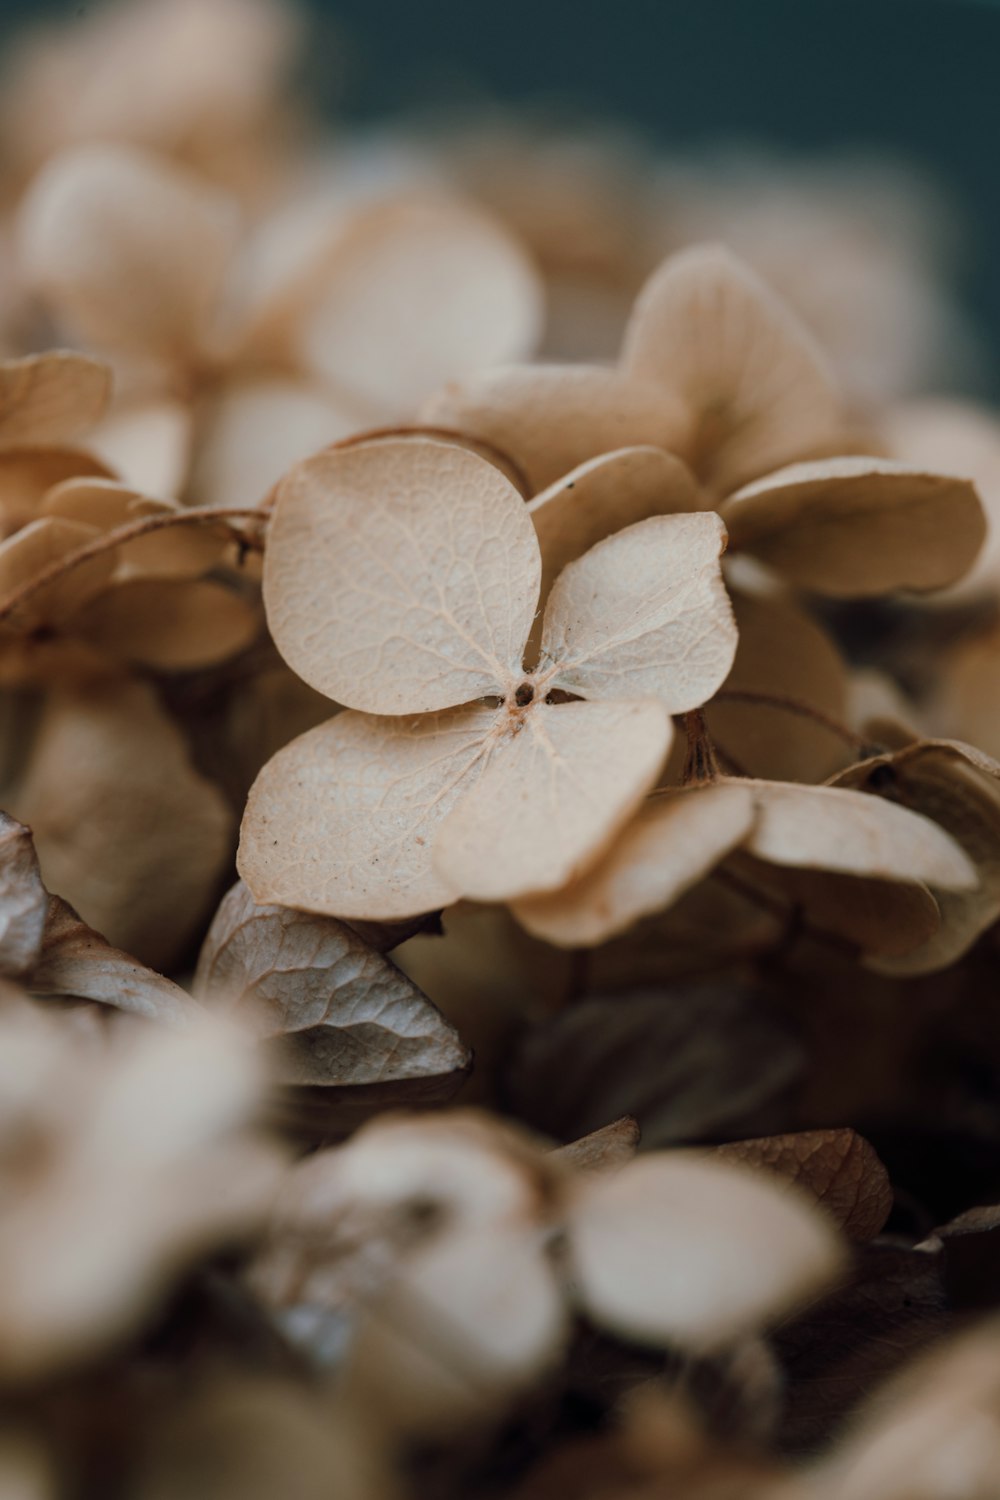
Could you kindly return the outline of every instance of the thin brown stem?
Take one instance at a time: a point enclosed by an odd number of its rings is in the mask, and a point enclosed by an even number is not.
[[[160,530],[179,525],[220,525],[243,547],[262,547],[261,540],[242,531],[230,523],[236,520],[267,520],[257,509],[194,509],[144,518],[99,535],[91,541],[55,560],[0,601],[0,621],[5,620],[39,591],[69,572],[107,551]]]
[[[687,752],[682,779],[684,785],[715,782],[720,774],[715,749],[702,710],[696,709],[683,714],[683,722],[687,738]]]
[[[717,693],[713,703],[740,702],[768,707],[809,719],[822,726],[856,751],[865,749],[868,742],[845,725],[814,706],[787,695],[748,689],[724,689]]]

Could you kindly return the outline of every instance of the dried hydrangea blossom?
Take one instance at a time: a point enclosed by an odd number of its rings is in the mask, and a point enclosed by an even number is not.
[[[720,1347],[769,1321],[833,1278],[840,1266],[840,1247],[830,1222],[773,1178],[689,1152],[658,1153],[592,1170],[573,1169],[563,1154],[546,1156],[527,1138],[486,1116],[386,1117],[362,1129],[345,1148],[320,1153],[293,1170],[280,1200],[270,1235],[251,1271],[252,1284],[310,1344],[335,1314],[344,1320],[340,1374],[343,1388],[372,1403],[391,1430],[424,1436],[453,1433],[468,1421],[493,1421],[518,1394],[528,1391],[562,1355],[573,1311],[640,1344],[702,1352]]]
[[[269,624],[279,650],[306,682],[352,709],[293,742],[266,766],[250,793],[238,865],[255,898],[343,916],[393,917],[431,909],[466,895],[495,901],[559,887],[614,835],[655,781],[672,738],[670,715],[698,706],[721,684],[732,663],[737,638],[719,567],[726,532],[714,515],[654,516],[601,543],[563,571],[548,598],[537,666],[523,664],[538,597],[542,561],[524,501],[497,469],[466,449],[430,440],[396,439],[325,453],[296,467],[281,487],[269,536],[263,585]]]
[[[777,298],[726,250],[708,245],[669,258],[648,281],[633,309],[618,366],[512,366],[445,389],[424,406],[424,418],[493,442],[516,460],[539,491],[580,463],[626,444],[648,444],[669,450],[687,462],[730,529],[732,551],[744,551],[800,586],[836,596],[856,597],[899,589],[939,589],[961,577],[973,563],[986,533],[982,509],[973,483],[886,459],[845,453],[850,436],[835,383],[812,339]]]
[[[0,1234],[0,1376],[7,1383],[33,1380],[107,1346],[135,1324],[189,1262],[207,1250],[245,1235],[268,1212],[283,1156],[252,1128],[264,1091],[258,1063],[234,1030],[204,1027],[180,1031],[146,1027],[119,1031],[106,1046],[82,1057],[75,1034],[25,1005],[5,1005],[0,1020],[0,1194],[5,1202]]]
[[[537,335],[541,307],[535,275],[518,245],[478,210],[438,193],[346,208],[320,199],[266,221],[248,238],[242,236],[237,206],[225,193],[158,156],[121,145],[91,145],[63,153],[48,164],[24,198],[20,218],[24,274],[75,337],[149,374],[133,383],[132,432],[155,428],[163,447],[162,470],[181,467],[167,444],[187,441],[177,424],[178,403],[187,408],[195,439],[184,493],[198,503],[254,505],[293,461],[363,425],[406,417],[439,382],[529,352]]]

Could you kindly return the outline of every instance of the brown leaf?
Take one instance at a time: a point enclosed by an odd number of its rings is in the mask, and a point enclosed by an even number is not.
[[[68,903],[55,895],[50,898],[40,957],[25,982],[31,993],[86,999],[158,1021],[179,1021],[190,1015],[194,1007],[189,996],[179,986],[113,946],[81,920]]]
[[[598,1171],[622,1165],[634,1157],[640,1140],[639,1124],[629,1115],[619,1119],[553,1151],[553,1158],[577,1171]]]
[[[608,1120],[627,1114],[636,1118],[648,1147],[735,1134],[738,1120],[767,1121],[767,1109],[796,1076],[802,1065],[801,1051],[791,1032],[773,1016],[766,992],[754,988],[703,983],[657,991],[642,991],[583,1001],[529,1032],[509,1071],[510,1098],[518,1114],[548,1134],[565,1141],[599,1128]]]
[[[0,811],[0,974],[6,978],[20,978],[33,969],[40,951],[48,906],[48,895],[42,882],[30,829]]]
[[[715,1154],[726,1160],[738,1161],[772,1171],[808,1190],[834,1217],[852,1239],[865,1241],[874,1238],[883,1227],[892,1206],[892,1191],[886,1171],[871,1145],[850,1128],[804,1131],[727,1143],[715,1148]]]
[[[280,1039],[280,1077],[284,1083],[338,1088],[437,1079],[445,1092],[460,1081],[472,1060],[457,1034],[409,978],[342,922],[277,906],[257,905],[241,881],[224,897],[203,946],[195,979],[195,992],[208,1005],[248,1007],[261,1034]]]

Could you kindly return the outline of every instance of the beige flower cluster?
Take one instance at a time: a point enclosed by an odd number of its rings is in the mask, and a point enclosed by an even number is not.
[[[661,161],[618,140],[534,134],[521,125],[364,137],[311,119],[293,74],[306,27],[278,0],[116,0],[12,44],[0,93],[0,1450],[0,1494],[35,1499],[268,1500],[986,1500],[1000,1466],[1000,1103],[995,990],[1000,888],[1000,418],[935,388],[974,360],[918,191],[880,173]]]

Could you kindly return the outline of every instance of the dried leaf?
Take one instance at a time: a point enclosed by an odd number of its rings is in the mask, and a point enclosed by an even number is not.
[[[282,656],[310,685],[348,706],[376,713],[405,714],[448,708],[500,690],[520,673],[523,649],[538,599],[540,564],[534,530],[522,499],[500,472],[465,448],[431,441],[386,440],[324,453],[296,467],[282,486],[271,527],[265,563],[264,594],[270,628]]]
[[[71,906],[57,896],[49,897],[41,953],[25,983],[32,993],[89,1000],[157,1021],[177,1023],[192,1014],[190,997],[174,983],[115,947],[81,921]]]
[[[553,1158],[575,1170],[586,1172],[612,1169],[623,1165],[634,1157],[640,1140],[640,1130],[636,1121],[629,1115],[553,1151]]]
[[[650,278],[639,295],[625,335],[622,364],[627,374],[662,386],[687,406],[692,431],[681,450],[698,475],[720,493],[830,440],[838,434],[841,415],[833,377],[811,335],[758,277],[722,246],[701,245],[671,257]]]
[[[498,722],[495,710],[472,706],[417,719],[376,717],[348,711],[295,740],[267,762],[251,789],[243,822],[237,868],[256,899],[347,918],[403,918],[447,905],[461,893],[432,864],[433,839],[445,818],[483,769],[488,738]]]
[[[99,421],[109,403],[112,373],[108,367],[81,354],[59,350],[0,362],[0,450],[57,447],[69,445]]]
[[[655,517],[627,528],[597,545],[561,573],[552,590],[543,625],[541,656],[542,667],[553,665],[552,685],[595,698],[656,697],[674,714],[699,706],[723,683],[733,663],[738,637],[719,562],[726,540],[725,530],[715,515]]]
[[[669,717],[657,701],[638,702],[542,704],[532,706],[522,724],[488,744],[481,772],[441,823],[434,841],[433,862],[445,881],[464,896],[479,900],[506,900],[562,887],[592,861],[634,812],[657,779],[673,736]]]
[[[258,1033],[286,1041],[281,1050],[281,1077],[284,1082],[332,1086],[372,1084],[464,1074],[472,1060],[455,1032],[414,984],[345,924],[276,906],[258,906],[241,881],[224,897],[201,950],[194,991],[207,1004],[247,1007]]]
[[[534,494],[555,483],[583,462],[627,445],[648,445],[672,451],[689,424],[683,406],[659,385],[628,378],[618,371],[597,366],[537,365],[505,367],[446,388],[422,407],[422,421],[449,427],[489,442],[511,456],[527,476]]]
[[[802,1070],[802,1049],[786,1023],[777,1018],[771,995],[757,986],[703,983],[614,994],[606,998],[585,1000],[525,1032],[508,1071],[506,1089],[520,1118],[562,1141],[598,1129],[609,1119],[626,1114],[637,1119],[646,1148],[701,1139],[717,1139],[769,1128],[777,1102]]]
[[[108,143],[76,146],[55,157],[36,178],[22,206],[20,226],[22,263],[31,282],[80,337],[100,347],[186,358],[198,345],[233,247],[236,224],[234,208],[228,198],[196,176],[157,156],[125,145]]]
[[[564,947],[593,946],[628,929],[640,917],[665,909],[710,872],[720,860],[748,836],[756,815],[752,790],[736,781],[709,786],[663,792],[646,802],[604,855],[573,881],[549,895],[528,897],[515,902],[515,916],[533,934]]]
[[[232,817],[219,791],[192,768],[183,739],[148,687],[137,683],[111,682],[87,690],[53,692],[43,709],[26,774],[6,796],[7,806],[33,829],[45,883],[70,901],[88,924],[105,934],[110,942],[162,971],[172,964],[197,929],[230,854]]]
[[[723,1163],[702,1153],[675,1152],[644,1155],[612,1174],[594,1174],[569,1207],[568,1226],[573,1281],[582,1304],[591,1317],[626,1338],[705,1352],[762,1325],[814,1294],[839,1273],[842,1260],[841,1245],[807,1199],[758,1174]],[[740,1233],[726,1232],[736,1224]]]
[[[873,1239],[884,1226],[892,1206],[893,1197],[888,1175],[872,1146],[852,1129],[826,1129],[805,1131],[731,1142],[716,1148],[715,1155],[722,1159],[768,1170],[806,1189],[829,1211],[851,1239],[863,1241]]]
[[[18,979],[34,969],[41,946],[48,904],[48,895],[42,882],[32,837],[31,830],[0,811],[0,976]]]
[[[973,482],[917,470],[887,460],[845,457],[794,465],[771,474],[731,496],[720,507],[734,550],[747,550],[797,584],[832,596],[854,598],[901,589],[930,590],[952,584],[970,569],[982,545],[987,523]]]
[[[517,242],[500,226],[473,206],[440,198],[411,198],[376,204],[355,215],[332,246],[320,276],[314,277],[315,294],[307,298],[297,341],[306,364],[339,387],[362,397],[379,414],[409,416],[420,402],[446,380],[471,375],[488,366],[528,354],[536,343],[542,316],[541,290],[536,274]]]

